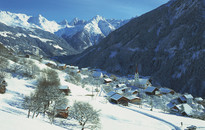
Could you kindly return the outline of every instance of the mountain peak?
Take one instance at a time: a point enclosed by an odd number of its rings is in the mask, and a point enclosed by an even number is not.
[[[87,23],[86,22],[85,20],[80,20],[80,19],[76,17],[76,18],[73,19],[70,23],[71,26],[83,24]]]
[[[96,20],[96,21],[105,20],[105,18],[99,15],[97,15],[93,17],[91,21]]]

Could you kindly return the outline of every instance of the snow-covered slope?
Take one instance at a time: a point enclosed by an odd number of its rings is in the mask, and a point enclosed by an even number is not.
[[[6,11],[1,11],[0,9],[0,22],[6,24],[7,26],[11,26],[16,27],[16,26],[20,27],[29,28],[32,26],[27,22],[30,17],[31,16],[24,15],[26,14],[21,14],[13,13]]]
[[[28,23],[33,24],[34,24],[34,26],[36,25],[42,29],[49,32],[53,33],[57,31],[61,28],[62,28],[61,25],[58,24],[54,21],[50,21],[45,18],[41,15],[36,16],[38,17],[31,17],[28,19]]]
[[[19,27],[13,27],[4,25],[6,24],[0,23],[0,42],[5,46],[10,49],[14,50],[15,53],[32,54],[38,55],[49,56],[66,55],[78,53],[70,46],[69,46],[65,40],[53,34],[46,31],[44,31],[40,29],[32,29],[32,30]]]

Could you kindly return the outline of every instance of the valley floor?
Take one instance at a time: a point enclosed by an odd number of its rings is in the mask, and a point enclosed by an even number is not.
[[[80,86],[69,83],[65,81],[66,73],[59,71],[59,75],[61,80],[61,84],[68,85],[71,91],[71,95],[66,97],[69,99],[69,106],[71,106],[74,101],[80,101],[89,102],[95,109],[100,110],[101,128],[99,129],[106,130],[115,130],[113,129],[122,130],[137,130],[135,129],[144,130],[170,130],[175,129],[177,130],[184,129],[188,126],[193,125],[197,126],[201,130],[205,129],[205,121],[186,117],[183,117],[161,112],[160,110],[154,109],[154,111],[150,111],[150,108],[146,106],[142,106],[140,109],[139,106],[130,104],[126,107],[120,105],[112,104],[105,99],[105,94],[102,90],[98,93],[94,93],[95,97],[85,96],[92,93],[88,91]],[[40,116],[40,117],[32,119],[27,119],[27,110],[24,110],[21,105],[24,96],[30,94],[35,88],[35,80],[30,80],[19,78],[11,77],[6,79],[8,84],[7,89],[7,93],[0,95],[0,129],[3,130],[37,130],[35,129],[42,130],[48,129],[51,130],[56,130],[67,129],[72,130],[81,129],[77,122],[72,120],[68,120],[56,119],[57,124],[58,126],[50,124],[48,119]],[[92,86],[86,86],[86,88],[92,88]],[[181,122],[183,122],[183,126],[181,126]]]

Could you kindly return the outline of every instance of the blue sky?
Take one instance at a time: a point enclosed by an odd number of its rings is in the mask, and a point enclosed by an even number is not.
[[[132,17],[139,16],[151,10],[152,10],[165,3],[169,1],[167,0],[0,0],[0,10],[13,12],[14,13],[24,13],[28,15],[37,16],[38,14],[42,14],[45,17],[50,20],[62,21],[64,19],[70,20],[76,17],[87,20],[97,15],[100,15],[106,18],[125,19],[131,18]]]

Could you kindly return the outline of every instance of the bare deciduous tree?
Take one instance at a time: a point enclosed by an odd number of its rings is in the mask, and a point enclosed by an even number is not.
[[[84,128],[92,129],[96,128],[100,126],[99,112],[98,110],[94,110],[92,106],[88,103],[82,102],[75,102],[73,106],[71,108],[70,113],[70,117],[78,121],[81,126],[82,126],[82,130],[86,129]]]

